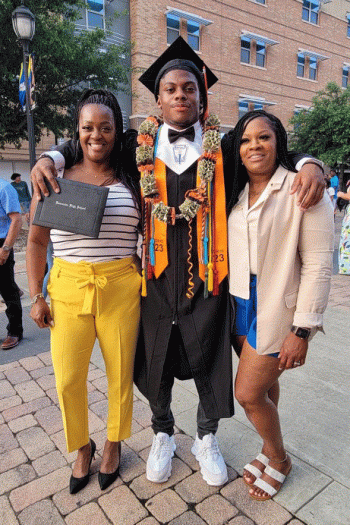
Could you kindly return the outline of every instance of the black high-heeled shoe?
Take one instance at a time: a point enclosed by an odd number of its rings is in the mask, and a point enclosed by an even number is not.
[[[118,445],[119,453],[119,462],[118,466],[114,472],[112,473],[103,473],[99,472],[98,475],[98,479],[101,490],[106,490],[117,478],[119,474],[120,461],[121,455],[121,444],[119,441],[119,447]]]
[[[69,487],[70,491],[70,494],[75,494],[81,490],[88,484],[90,475],[90,469],[92,460],[94,457],[96,449],[96,445],[94,441],[90,438],[91,450],[89,465],[89,470],[86,476],[81,477],[77,478],[72,475],[71,474]]]

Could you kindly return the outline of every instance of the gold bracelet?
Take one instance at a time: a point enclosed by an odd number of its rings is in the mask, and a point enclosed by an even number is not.
[[[41,298],[45,299],[43,293],[39,293],[35,295],[34,296],[31,301],[31,305],[34,305],[37,301],[40,297]]]

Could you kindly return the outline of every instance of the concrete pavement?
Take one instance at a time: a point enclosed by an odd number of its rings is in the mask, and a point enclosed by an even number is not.
[[[172,407],[177,424],[176,449],[171,479],[165,484],[152,484],[145,479],[145,465],[152,438],[149,405],[139,392],[135,390],[133,435],[122,444],[122,462],[120,478],[103,494],[98,487],[97,477],[105,436],[105,425],[107,412],[106,379],[98,344],[94,348],[88,380],[90,420],[90,434],[96,440],[98,453],[92,465],[93,474],[89,485],[76,496],[69,495],[68,484],[75,453],[67,455],[48,345],[48,332],[37,329],[27,321],[24,342],[14,349],[0,354],[0,523],[28,525],[66,524],[71,525],[152,525],[161,524],[182,525],[287,525],[350,525],[350,480],[348,476],[350,451],[349,412],[350,357],[349,350],[350,277],[333,274],[329,306],[325,318],[325,335],[320,334],[312,341],[306,366],[285,373],[281,380],[280,414],[286,447],[293,459],[293,469],[282,490],[272,501],[262,503],[251,500],[241,477],[243,465],[259,452],[260,440],[236,402],[236,416],[228,420],[222,420],[218,433],[221,449],[229,468],[230,480],[224,487],[210,487],[202,480],[197,463],[190,451],[195,431],[195,418],[198,399],[193,381],[176,382]],[[26,314],[29,303],[23,257],[16,253],[18,285],[26,292],[22,300]],[[4,332],[5,316],[0,305],[0,335]]]

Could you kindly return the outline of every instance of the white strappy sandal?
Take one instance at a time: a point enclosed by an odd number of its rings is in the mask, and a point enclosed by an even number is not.
[[[261,478],[257,478],[251,488],[257,487],[264,491],[268,496],[259,496],[249,493],[251,498],[260,501],[265,501],[271,498],[277,494],[282,487],[285,480],[291,470],[292,464],[286,474],[282,474],[282,473],[273,468],[268,465],[263,472],[271,478],[279,482],[281,486],[277,489]],[[285,461],[290,457],[287,455]]]
[[[249,463],[242,468],[248,472],[252,474],[257,480],[262,475],[263,471],[262,472],[259,468]],[[268,466],[269,460],[264,454],[260,453],[255,459],[259,461],[261,463],[266,467]],[[246,484],[246,485],[251,486],[255,483],[256,479],[251,483],[249,483],[245,478],[243,473],[243,479]]]

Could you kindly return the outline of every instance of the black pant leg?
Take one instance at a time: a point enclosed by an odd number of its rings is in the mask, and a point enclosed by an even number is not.
[[[171,369],[166,371],[164,366],[157,403],[158,404],[149,404],[152,411],[152,427],[155,434],[162,432],[167,434],[170,436],[174,434],[174,417],[171,410],[172,389],[174,382],[174,376]]]
[[[6,305],[6,313],[8,320],[7,330],[8,335],[15,336],[22,338],[23,333],[22,316],[22,309],[18,286],[15,281],[14,274],[14,257],[13,250],[11,250],[8,258],[5,264],[0,266],[0,293]],[[1,247],[4,241],[3,238],[0,242]]]
[[[199,402],[197,413],[197,433],[200,440],[206,435],[211,433],[215,435],[218,428],[219,419],[210,419],[206,418],[201,402]]]

